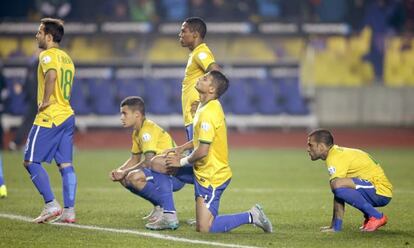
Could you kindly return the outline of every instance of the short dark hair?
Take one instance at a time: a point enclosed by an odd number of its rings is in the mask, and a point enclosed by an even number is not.
[[[127,106],[131,109],[135,111],[139,111],[141,114],[145,116],[145,105],[144,101],[141,97],[137,96],[131,96],[127,97],[121,102],[120,107]]]
[[[212,76],[213,80],[212,81],[215,85],[216,86],[216,90],[217,98],[218,98],[225,93],[229,86],[229,81],[225,75],[222,72],[215,70],[209,72],[209,75]]]
[[[63,24],[64,26],[64,21],[60,19],[48,18],[43,18],[40,23],[44,25],[44,30],[45,34],[49,34],[52,35],[53,39],[54,42],[59,43],[60,43],[64,34],[64,29]]]
[[[308,137],[314,137],[314,138],[317,143],[323,143],[327,145],[327,146],[331,146],[334,144],[334,140],[333,136],[329,130],[323,129],[316,129],[309,133]]]
[[[193,32],[197,31],[203,40],[207,32],[207,28],[206,24],[202,18],[198,17],[189,17],[191,18],[187,18],[185,21],[188,25],[190,30]]]

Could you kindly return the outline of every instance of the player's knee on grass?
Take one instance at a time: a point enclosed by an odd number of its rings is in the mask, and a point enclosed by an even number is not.
[[[145,186],[146,182],[146,177],[144,172],[140,170],[136,170],[128,173],[129,174],[125,177],[126,185],[130,185],[135,187],[136,188],[141,190]]]
[[[197,232],[208,233],[210,231],[211,223],[201,221],[197,221],[196,226],[196,230]]]
[[[25,167],[27,167],[32,163],[30,161],[26,161],[26,159],[23,163],[24,168]]]

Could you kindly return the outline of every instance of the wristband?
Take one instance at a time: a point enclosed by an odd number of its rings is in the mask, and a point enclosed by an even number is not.
[[[187,165],[191,164],[189,162],[189,157],[191,156],[187,156],[185,157],[184,157],[180,159],[180,163],[181,167]]]
[[[337,232],[342,230],[342,219],[334,219],[334,223],[333,227],[334,231],[335,231]]]

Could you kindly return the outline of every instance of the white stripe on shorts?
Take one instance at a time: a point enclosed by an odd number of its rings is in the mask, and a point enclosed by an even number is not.
[[[206,205],[206,206],[209,210],[210,206],[210,205],[213,200],[215,196],[215,188],[213,188],[211,199],[209,201]]]
[[[37,126],[37,128],[35,134],[33,138],[31,149],[30,159],[29,159],[32,163],[33,161],[34,147],[37,137],[40,127],[41,126]]]
[[[356,189],[363,188],[364,189],[375,188],[374,185],[366,186],[360,185],[356,185]]]

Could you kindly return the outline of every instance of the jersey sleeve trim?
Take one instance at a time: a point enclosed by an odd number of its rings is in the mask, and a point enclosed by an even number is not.
[[[205,144],[211,144],[212,142],[213,141],[208,141],[199,139],[199,142]]]
[[[143,153],[144,155],[151,152],[152,154],[153,152],[155,156],[157,153],[155,150],[145,150],[147,151],[143,151]]]

